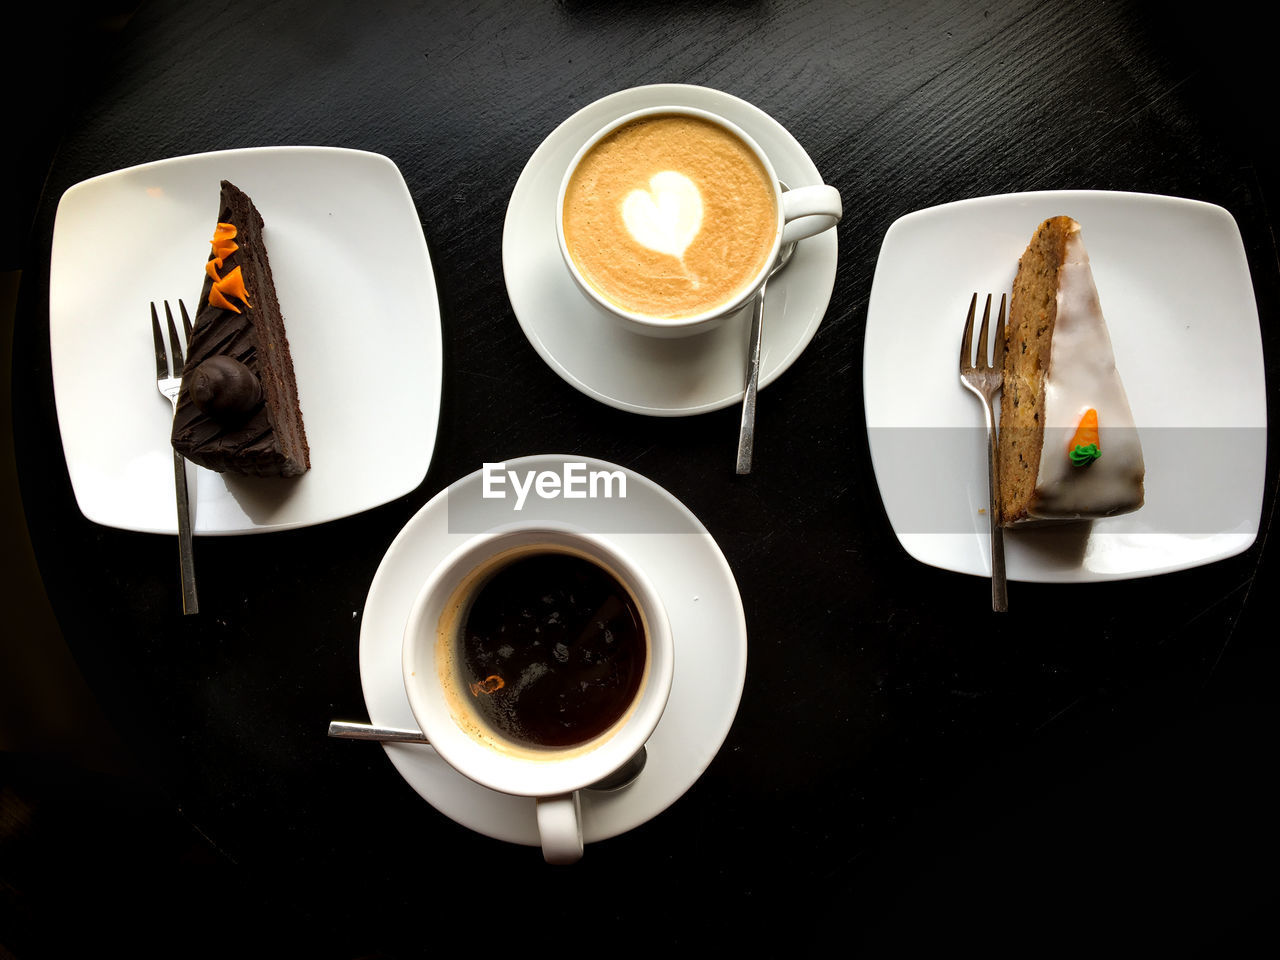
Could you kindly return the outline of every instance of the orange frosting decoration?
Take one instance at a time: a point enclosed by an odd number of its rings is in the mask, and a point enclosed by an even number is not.
[[[238,249],[238,245],[233,241],[238,232],[234,224],[219,222],[216,228],[214,238],[210,241],[214,256],[211,262],[216,264],[218,270],[222,268],[224,258]]]
[[[235,296],[247,305],[251,306],[243,280],[241,269],[238,265],[229,274],[216,280],[211,289],[209,299],[210,304],[224,309],[228,309],[238,313],[242,312],[232,302],[227,299],[227,294]]]
[[[1090,407],[1084,414],[1068,446],[1068,456],[1076,466],[1085,466],[1101,457],[1097,410]]]
[[[1098,418],[1096,409],[1090,408],[1083,415],[1070,444],[1071,447],[1080,446],[1087,446],[1091,444],[1099,445]]]
[[[225,277],[221,277],[218,272],[222,268],[225,258],[236,251],[239,246],[233,241],[238,232],[236,227],[231,223],[218,222],[214,237],[210,242],[213,256],[206,264],[206,273],[214,281],[209,296],[210,305],[240,313],[241,311],[227,298],[228,294],[236,297],[251,307],[239,265]]]

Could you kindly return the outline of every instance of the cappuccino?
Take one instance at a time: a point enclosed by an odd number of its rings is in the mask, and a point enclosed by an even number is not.
[[[779,222],[775,184],[754,150],[727,128],[697,116],[677,114],[643,116],[611,132],[586,152],[569,178],[562,211],[565,246],[579,273],[604,299],[631,313],[660,318],[692,317],[727,303],[759,276],[773,250]]]

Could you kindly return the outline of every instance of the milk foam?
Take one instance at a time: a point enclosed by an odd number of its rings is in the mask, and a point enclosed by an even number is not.
[[[627,194],[622,203],[622,215],[627,230],[634,240],[649,249],[681,259],[701,228],[703,211],[702,197],[698,188],[687,176],[672,170],[664,170],[650,177],[648,190],[636,189]]]

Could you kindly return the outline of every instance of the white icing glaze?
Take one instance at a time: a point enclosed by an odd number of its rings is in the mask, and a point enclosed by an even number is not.
[[[1028,514],[1040,519],[1071,519],[1108,516],[1133,511],[1142,505],[1144,467],[1141,446],[1127,398],[1115,365],[1113,350],[1078,223],[1073,223],[1059,277],[1056,317],[1045,384],[1044,433],[1036,490]],[[1098,411],[1100,458],[1084,468],[1073,465],[1068,456],[1068,447],[1084,412],[1091,407]]]
[[[649,180],[649,190],[637,189],[630,192],[623,200],[622,215],[627,230],[636,241],[649,249],[680,259],[700,230],[703,212],[703,204],[699,189],[689,178],[678,172],[669,170],[655,173]]]

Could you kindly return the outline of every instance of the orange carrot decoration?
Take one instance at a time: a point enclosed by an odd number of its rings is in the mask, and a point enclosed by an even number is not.
[[[243,280],[241,269],[238,265],[229,274],[216,280],[211,289],[209,300],[210,304],[239,313],[239,309],[227,298],[227,294],[233,295],[246,304],[251,306]]]
[[[220,276],[218,271],[222,269],[225,258],[236,251],[238,247],[234,240],[238,232],[234,224],[219,222],[216,228],[214,238],[210,241],[213,255],[206,265],[206,272],[213,282],[209,297],[210,305],[238,313],[242,312],[226,297],[229,294],[238,298],[245,304],[251,306],[239,265],[225,277]]]
[[[1086,466],[1101,457],[1097,410],[1090,408],[1084,414],[1068,446],[1068,456],[1075,466]]]
[[[221,270],[224,258],[238,249],[238,245],[233,241],[238,232],[234,224],[219,222],[216,228],[214,238],[210,242],[213,249],[214,258],[211,262],[216,264],[217,269]]]

